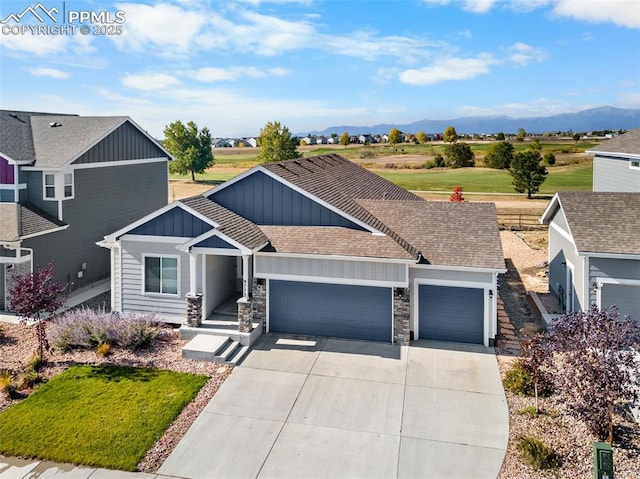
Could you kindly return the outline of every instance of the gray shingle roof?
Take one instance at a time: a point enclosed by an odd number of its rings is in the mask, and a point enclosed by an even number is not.
[[[627,154],[640,155],[640,128],[631,130],[615,138],[608,140],[588,151],[596,153],[610,153]]]
[[[244,246],[250,249],[265,245],[268,241],[267,238],[256,224],[214,202],[203,196],[201,195],[179,200],[182,203],[211,220],[220,225],[218,230]]]
[[[505,269],[503,253],[496,218],[496,212],[494,203],[471,203],[359,200],[359,203],[420,252],[428,263],[437,265],[473,267],[499,269]]]
[[[362,199],[377,199],[414,201],[423,202],[421,198],[377,175],[336,154],[331,154],[273,163],[268,163],[261,166],[289,182],[366,224],[394,238],[398,243],[415,257],[419,252],[402,238],[398,236],[382,222],[359,204],[357,200]]]
[[[59,168],[71,162],[129,119],[123,116],[113,117],[59,116],[50,115],[48,116],[32,116],[31,120],[33,140],[36,160],[36,166],[46,168]],[[57,127],[50,127],[49,123],[56,123],[62,125]]]
[[[410,260],[415,258],[388,236],[375,235],[369,232],[340,227],[314,226],[263,226],[259,227],[268,238],[275,252],[288,253],[349,256],[362,257],[406,259]]]
[[[23,237],[46,232],[66,225],[66,224],[28,204],[8,203],[0,203],[0,241],[17,241]]]
[[[625,254],[640,254],[640,193],[571,192],[562,192],[558,194],[559,203],[565,215],[577,249],[582,252]]]
[[[35,160],[35,155],[30,120],[32,116],[40,116],[44,117],[55,116],[61,116],[46,113],[2,110],[0,110],[0,152],[10,156],[14,161],[33,163]],[[67,119],[70,115],[65,116]]]

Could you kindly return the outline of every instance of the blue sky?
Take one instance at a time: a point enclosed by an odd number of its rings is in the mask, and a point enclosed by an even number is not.
[[[41,0],[41,5],[61,23],[76,27],[76,33],[32,35],[5,26],[43,25],[28,11],[17,24],[12,18],[4,24],[0,41],[0,104],[1,108],[97,115],[128,115],[155,136],[161,137],[164,126],[175,120],[194,120],[200,126],[208,126],[214,136],[254,136],[267,121],[281,121],[293,132],[320,130],[333,125],[371,125],[379,123],[407,123],[423,119],[448,119],[472,115],[546,116],[606,105],[640,109],[640,7],[637,0],[434,0],[366,1],[274,0],[214,1],[172,0],[128,2]],[[69,19],[70,12],[104,12],[101,20],[114,21],[119,10],[123,23],[100,24]],[[0,18],[4,20],[39,2],[1,1]],[[121,27],[121,35],[92,35],[100,26]],[[79,33],[79,27],[90,26],[90,34]],[[44,25],[53,26],[53,20],[44,18]]]

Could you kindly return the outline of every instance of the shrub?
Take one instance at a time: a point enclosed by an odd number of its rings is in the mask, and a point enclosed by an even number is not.
[[[532,397],[535,393],[535,386],[531,372],[527,369],[526,361],[521,358],[517,358],[513,363],[510,369],[506,371],[503,381],[504,387],[513,393],[522,396],[527,396]]]
[[[528,406],[518,410],[519,414],[527,416],[531,418],[535,418],[539,416],[540,414],[536,407],[534,406]]]
[[[432,169],[437,166],[436,165],[434,160],[429,160],[424,163],[423,168],[428,169]]]
[[[23,389],[27,388],[32,387],[42,381],[39,373],[35,370],[27,370],[29,371],[24,371],[18,375],[15,381],[17,389]]]
[[[27,364],[27,366],[28,370],[37,372],[45,364],[45,360],[38,354],[33,354],[30,358]]]
[[[539,439],[529,436],[519,435],[516,439],[516,448],[522,456],[523,462],[532,468],[537,471],[543,469],[557,469],[560,465],[560,458],[551,448]]]
[[[543,158],[544,163],[549,166],[553,166],[556,162],[556,160],[555,155],[551,152],[549,152],[545,154]]]
[[[155,315],[150,313],[146,314],[119,315],[101,310],[95,311],[85,308],[81,308],[67,313],[55,321],[51,330],[51,341],[54,347],[64,350],[68,350],[76,348],[93,349],[104,343],[134,350],[150,345],[157,336],[159,331]]]
[[[396,169],[397,167],[395,163],[385,163],[384,168],[387,169]]]
[[[0,372],[0,392],[4,394],[9,398],[14,398],[16,394],[17,390],[17,385],[11,373],[7,371],[2,371],[4,372]]]
[[[2,340],[3,339],[5,334],[4,329],[2,325],[0,325],[0,340]]]
[[[96,354],[100,357],[105,357],[109,355],[111,351],[111,345],[108,343],[102,343],[97,346],[96,350]]]
[[[437,153],[434,157],[434,162],[436,167],[444,167],[445,165],[445,161],[444,157],[441,153]]]

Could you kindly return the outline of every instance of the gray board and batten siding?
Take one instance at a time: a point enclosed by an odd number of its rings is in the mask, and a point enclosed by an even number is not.
[[[258,171],[218,191],[214,190],[208,195],[210,199],[258,225],[301,226],[340,226],[359,230],[363,228],[324,206],[260,171]]]
[[[630,160],[626,158],[612,157],[596,155],[593,161],[593,192],[640,192],[640,169],[630,168]]]
[[[140,235],[161,236],[185,237],[194,238],[212,229],[212,225],[191,214],[180,207],[176,206],[128,232],[130,234]]]
[[[53,259],[55,272],[63,281],[68,281],[74,287],[108,277],[110,272],[109,251],[95,244],[107,235],[167,204],[167,189],[158,185],[168,185],[168,174],[166,162],[158,162],[79,169],[74,171],[74,198],[62,201],[63,220],[70,226],[65,230],[24,240],[22,246],[34,249],[35,265],[45,266]],[[33,201],[34,205],[57,217],[57,201],[42,201],[40,196],[40,201]],[[37,178],[42,178],[41,172],[29,172]],[[83,278],[78,279],[78,271],[83,271]],[[86,269],[82,270],[82,263],[86,264]]]
[[[349,339],[392,342],[392,289],[390,288],[282,281],[270,280],[268,288],[269,304],[269,332],[274,332],[305,335],[335,337]]]
[[[168,155],[157,145],[151,141],[129,122],[125,122],[95,146],[82,155],[77,159],[73,161],[74,165],[138,159],[164,158]]]

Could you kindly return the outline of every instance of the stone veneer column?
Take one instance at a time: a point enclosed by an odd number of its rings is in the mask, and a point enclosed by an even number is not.
[[[263,323],[263,331],[266,332],[266,279],[256,279],[254,278],[252,286],[252,309],[254,321]]]
[[[186,294],[187,308],[186,317],[186,324],[191,327],[198,327],[201,325],[202,317],[202,303],[203,293],[190,293],[192,292]]]
[[[252,313],[251,301],[247,297],[242,297],[237,301],[238,309],[238,331],[245,333],[250,333],[252,329],[253,316]]]
[[[394,343],[404,346],[409,345],[410,339],[410,303],[409,288],[394,288],[393,299],[393,310],[394,332]]]

